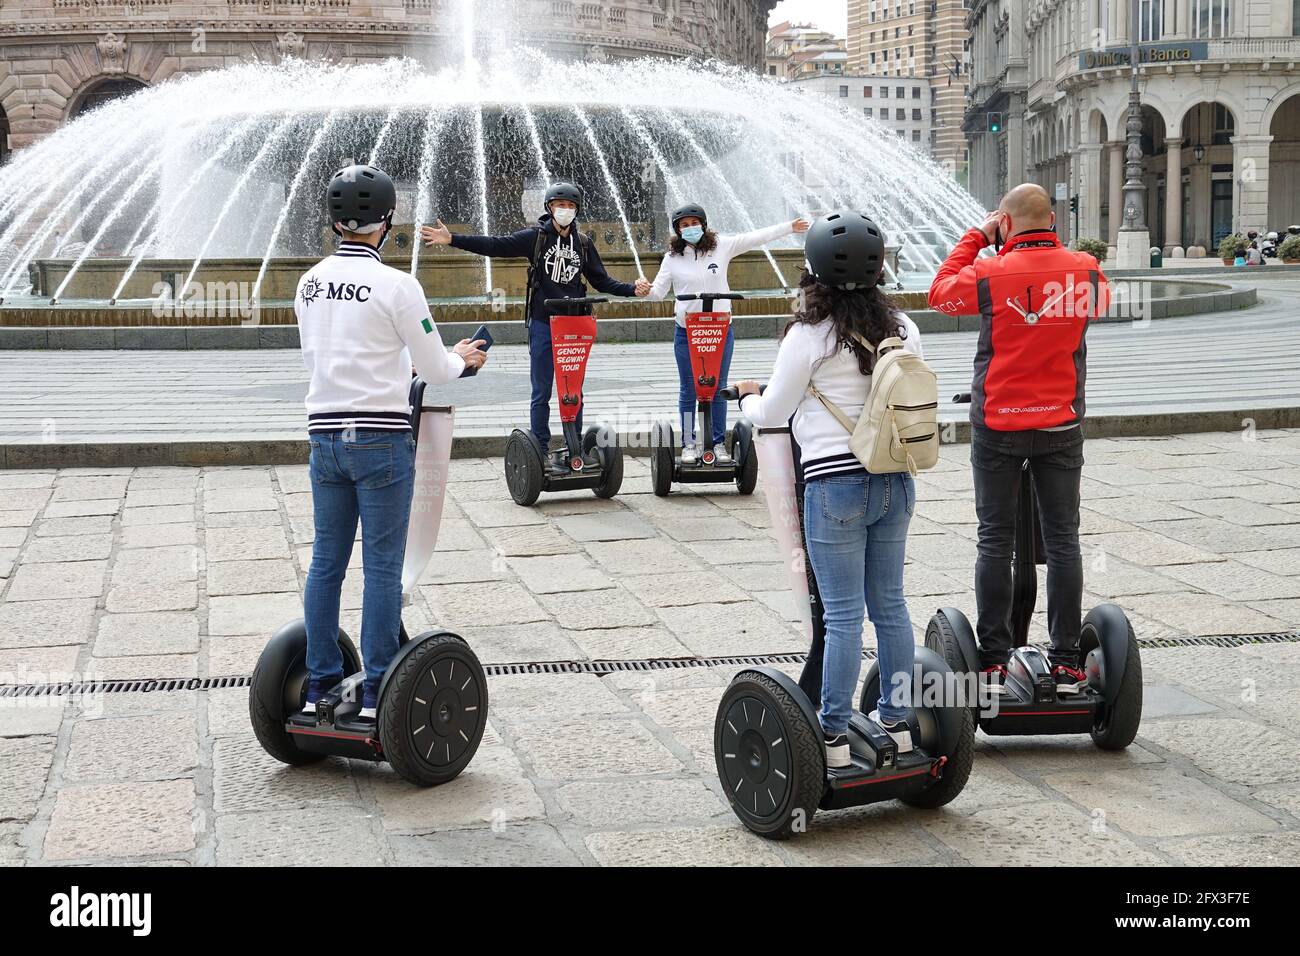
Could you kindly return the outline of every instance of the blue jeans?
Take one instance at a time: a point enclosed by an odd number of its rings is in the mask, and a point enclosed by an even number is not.
[[[682,425],[683,445],[691,444],[695,429],[695,418],[697,401],[695,387],[696,370],[692,368],[690,351],[687,342],[686,328],[677,325],[674,338],[674,351],[679,373],[679,409]],[[713,446],[723,445],[726,431],[727,401],[716,397],[712,403]],[[733,330],[729,328],[719,374],[719,389],[728,384],[729,369],[733,352],[734,338]]]
[[[528,324],[531,388],[530,429],[541,445],[544,451],[548,448],[550,439],[549,416],[554,374],[550,323],[534,317]],[[580,408],[576,421],[577,431],[582,432],[582,409]]]
[[[340,594],[360,519],[362,534],[364,580],[361,647],[367,683],[374,689],[398,650],[402,593],[401,577],[414,478],[415,442],[410,432],[360,430],[312,434],[310,459],[315,535],[304,598],[308,643],[307,662],[311,677],[327,680],[341,676],[343,662],[338,646]]]
[[[914,480],[906,473],[876,475],[861,473],[817,478],[806,485],[804,506],[807,549],[822,602],[826,630],[823,669],[821,722],[826,733],[833,736],[846,732],[861,664],[864,606],[876,633],[881,676],[880,717],[891,722],[907,719],[911,711],[911,679],[914,660],[914,637],[903,589],[903,572],[908,525],[915,506]]]

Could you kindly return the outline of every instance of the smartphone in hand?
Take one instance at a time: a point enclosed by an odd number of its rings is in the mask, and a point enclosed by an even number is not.
[[[481,325],[470,338],[470,342],[482,340],[484,343],[481,347],[481,351],[487,352],[493,344],[493,339],[486,325]],[[477,374],[478,369],[466,366],[460,377],[471,377]]]

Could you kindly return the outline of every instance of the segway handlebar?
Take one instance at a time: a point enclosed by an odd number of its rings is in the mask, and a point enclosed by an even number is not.
[[[544,300],[544,305],[548,308],[556,308],[572,306],[586,306],[606,303],[609,301],[608,297],[600,296],[590,296],[588,297],[560,298],[549,298]]]
[[[718,391],[717,396],[725,401],[731,401],[739,399],[738,386],[728,386]],[[760,385],[759,395],[766,391],[766,385]]]
[[[970,404],[972,400],[972,396],[970,392],[963,392],[955,395],[952,400],[954,404]]]
[[[712,312],[715,300],[741,300],[745,298],[744,294],[729,292],[703,292],[701,293],[683,293],[676,296],[676,300],[685,302],[698,300],[702,301],[703,312]]]
[[[714,293],[683,293],[676,296],[677,301],[690,301],[698,299],[721,300],[719,299],[732,300],[741,300],[745,298],[745,294],[732,292],[722,293],[712,292]]]

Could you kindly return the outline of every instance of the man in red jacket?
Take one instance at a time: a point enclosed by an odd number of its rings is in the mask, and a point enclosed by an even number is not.
[[[1083,575],[1078,535],[1083,438],[1087,322],[1106,311],[1107,283],[1095,258],[1063,247],[1054,231],[1054,215],[1048,193],[1036,184],[1023,184],[1010,191],[981,227],[968,230],[939,269],[929,292],[929,306],[950,315],[977,315],[981,318],[972,386],[971,449],[979,537],[975,579],[982,666],[992,692],[1001,693],[1012,642],[1009,615],[1012,599],[1011,559],[1022,466],[1027,460],[1037,494],[1047,565],[1047,595],[1051,661],[1059,694],[1081,693],[1085,678],[1078,663]],[[977,257],[991,243],[998,255]]]

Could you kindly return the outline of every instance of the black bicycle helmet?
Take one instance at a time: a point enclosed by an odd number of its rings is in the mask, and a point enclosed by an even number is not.
[[[672,214],[671,221],[673,231],[680,235],[679,221],[688,217],[698,218],[704,228],[708,229],[708,222],[707,215],[702,206],[694,203],[687,203],[677,208]]]
[[[850,290],[863,290],[876,287],[884,272],[885,242],[883,231],[864,214],[850,211],[834,211],[814,222],[806,234],[805,257],[808,271],[816,280],[824,285]]]
[[[330,224],[341,224],[344,229],[355,230],[364,226],[391,221],[396,204],[396,188],[389,175],[377,167],[362,164],[349,166],[336,171],[327,188],[326,201]]]
[[[561,181],[552,184],[546,191],[544,202],[544,208],[549,214],[552,201],[557,200],[568,200],[575,204],[580,214],[582,206],[582,190],[573,183]]]

